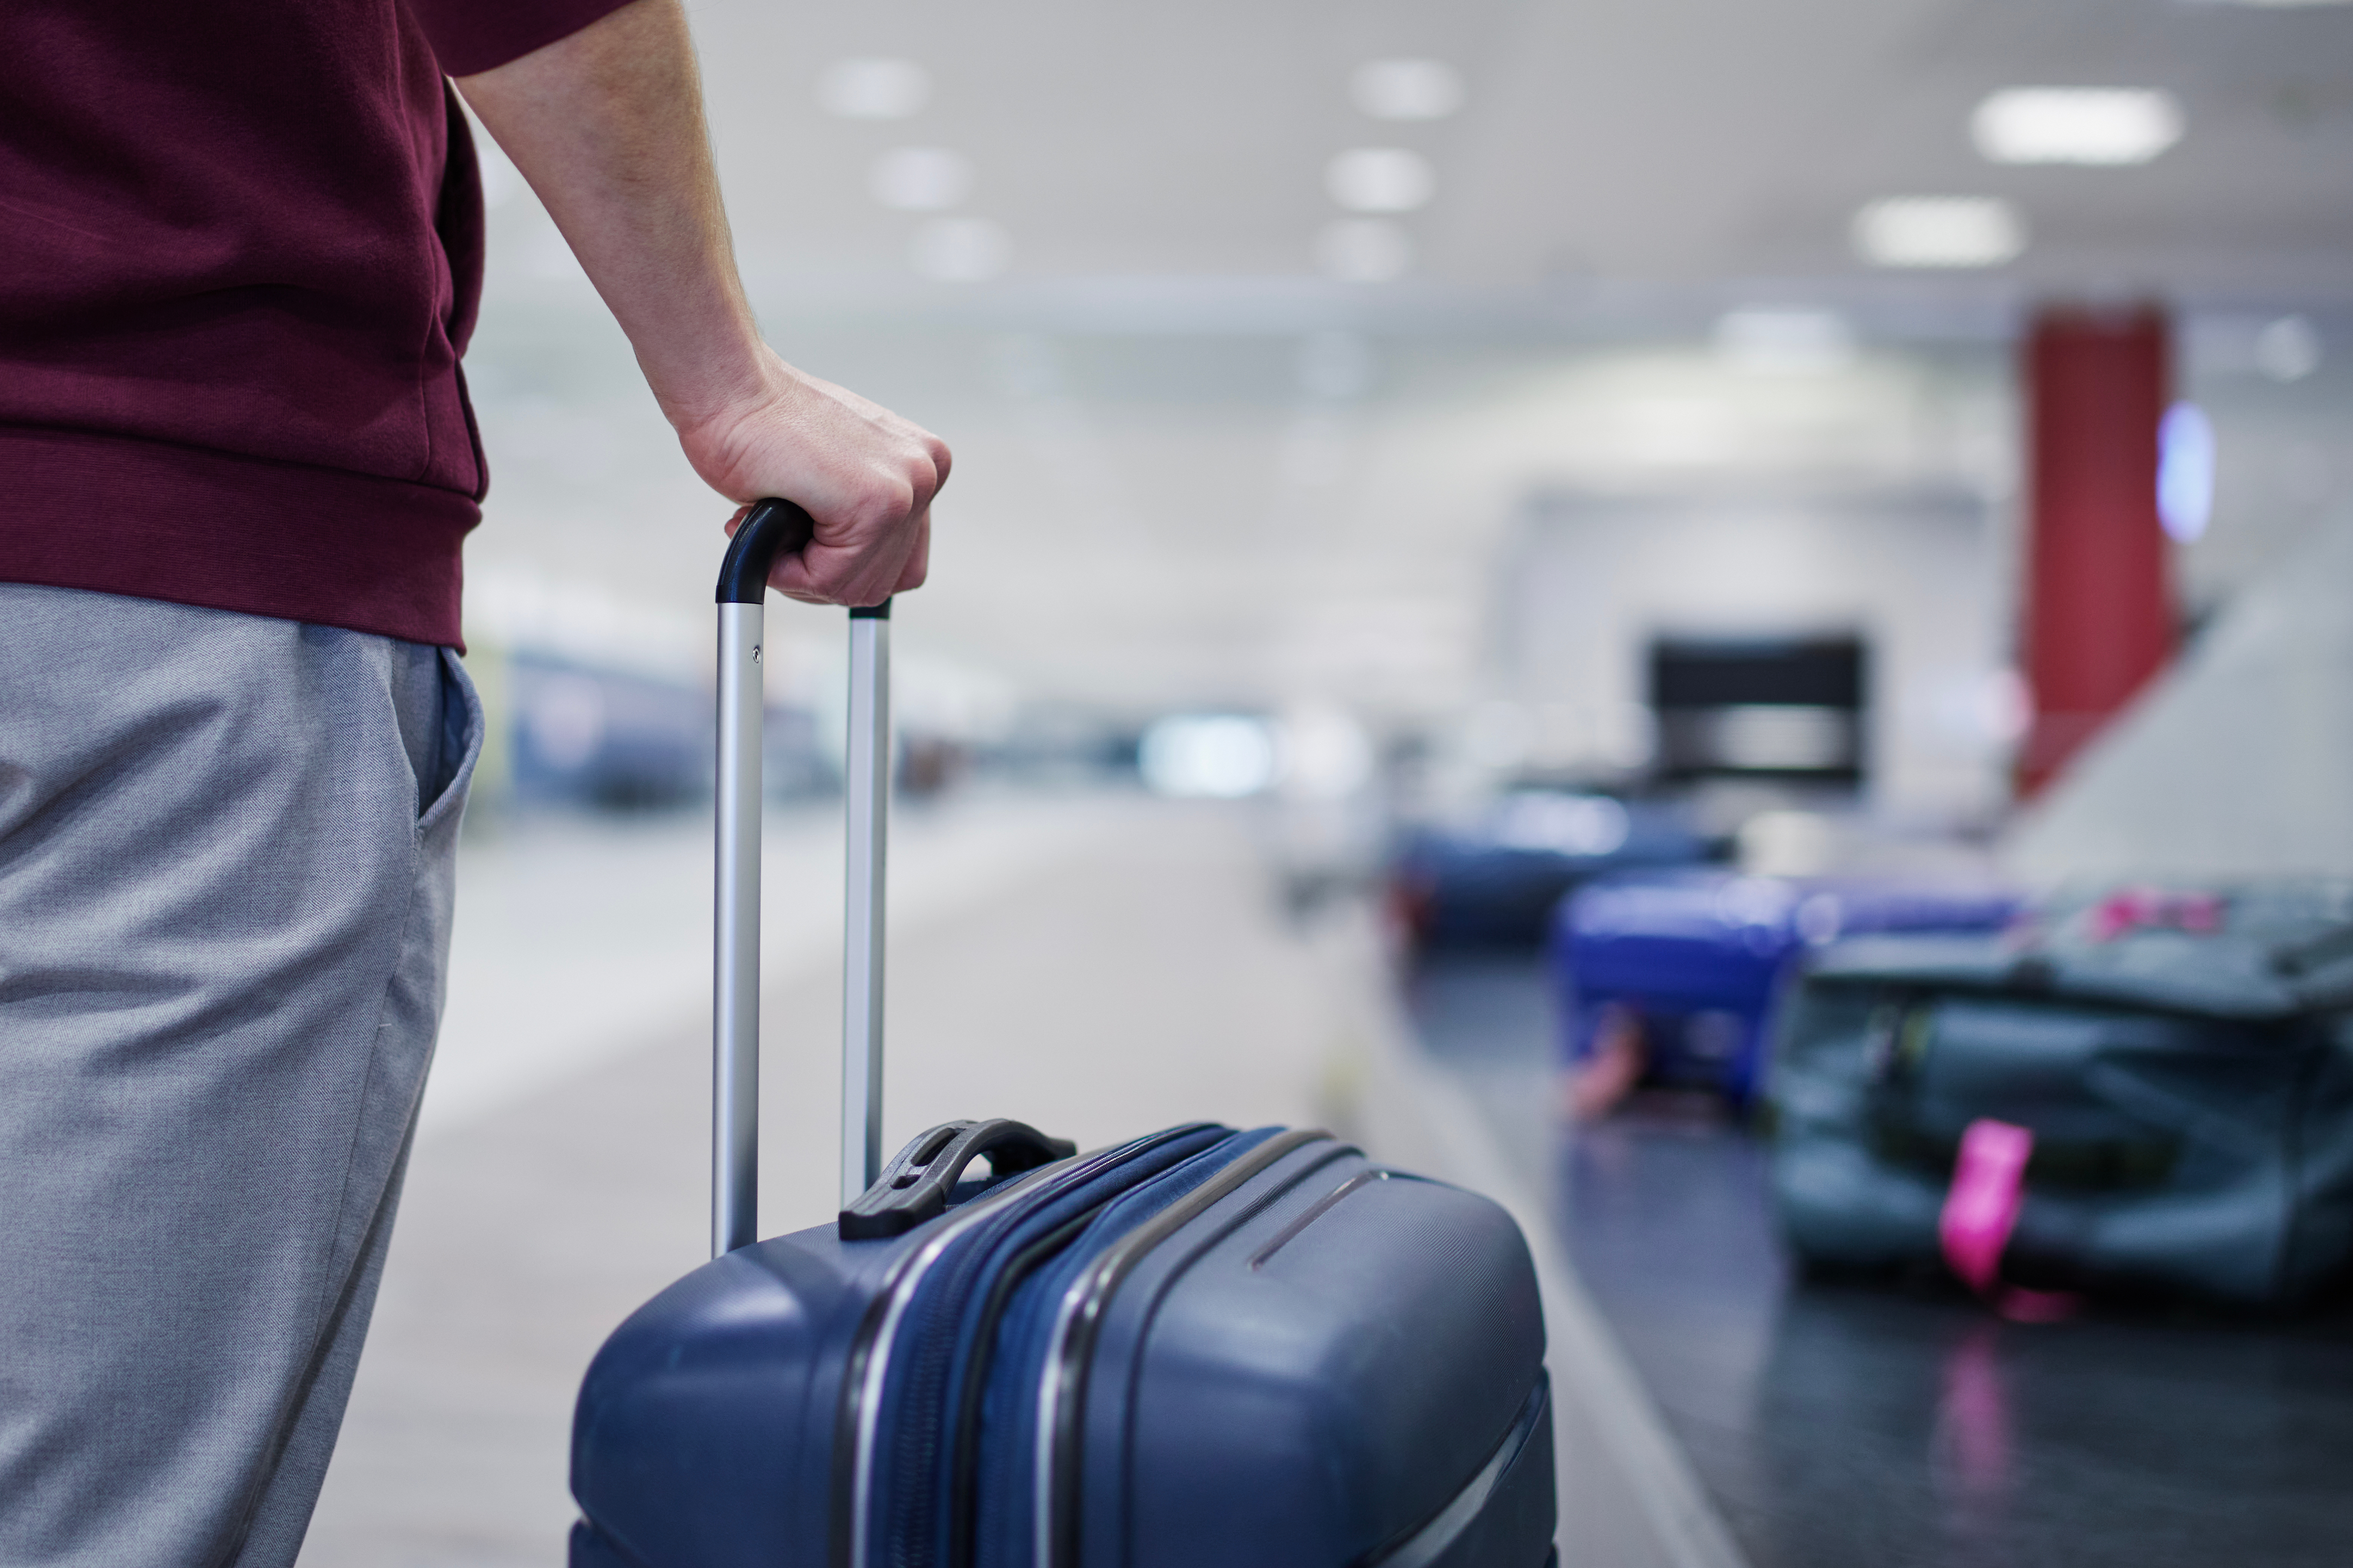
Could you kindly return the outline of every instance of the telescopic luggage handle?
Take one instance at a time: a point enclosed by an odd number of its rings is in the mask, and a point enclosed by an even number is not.
[[[815,530],[810,515],[790,501],[769,498],[754,504],[731,540],[718,580],[719,652],[714,925],[712,1251],[715,1257],[755,1241],[758,1098],[764,603],[769,574],[776,561],[807,546]],[[851,610],[846,779],[848,833],[844,1005],[841,1202],[846,1209],[875,1182],[880,1165],[885,848],[889,782],[889,602]]]

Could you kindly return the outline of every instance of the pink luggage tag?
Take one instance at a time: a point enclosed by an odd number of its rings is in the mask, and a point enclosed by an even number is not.
[[[2147,888],[2120,889],[2101,901],[2091,912],[2089,921],[2092,941],[2107,942],[2137,930],[2156,928],[2172,929],[2196,934],[2214,934],[2221,930],[2223,901],[2220,895],[2209,892],[2177,892]]]
[[[2022,1206],[2024,1173],[2032,1150],[2033,1134],[2027,1129],[1989,1118],[1971,1122],[1963,1134],[1951,1184],[1938,1220],[1940,1242],[1947,1266],[2004,1317],[2018,1321],[2054,1321],[2073,1315],[2080,1303],[2073,1293],[2036,1291],[2005,1285],[2000,1278],[2000,1262]]]

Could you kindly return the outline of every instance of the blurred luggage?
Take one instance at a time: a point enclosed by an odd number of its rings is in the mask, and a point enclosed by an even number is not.
[[[623,808],[658,806],[691,799],[705,785],[712,750],[707,698],[695,686],[639,672],[602,667],[533,649],[510,652],[501,666],[506,700],[501,706],[513,716],[509,743],[510,786],[518,801]]]
[[[1563,895],[1591,879],[1617,871],[1696,865],[1721,856],[1725,846],[1696,832],[1678,808],[1605,795],[1521,789],[1504,795],[1467,825],[1423,827],[1408,836],[1393,860],[1391,875],[1392,901],[1417,948],[1529,948],[1541,944],[1552,912]]]
[[[853,611],[849,766],[850,874],[843,1209],[837,1224],[756,1242],[752,1210],[757,1025],[758,651],[762,595],[772,556],[807,528],[798,510],[765,501],[739,531],[723,578],[714,1258],[655,1298],[614,1332],[588,1369],[575,1417],[573,1568],[1537,1568],[1551,1561],[1555,1481],[1541,1310],[1526,1245],[1509,1215],[1483,1197],[1382,1168],[1325,1132],[1182,1124],[1084,1155],[1016,1121],[956,1121],[925,1131],[878,1171],[882,826],[887,805],[886,618]]]
[[[2280,883],[2186,893],[2137,890],[2052,903],[2027,932],[2006,939],[1884,939],[1854,942],[1826,955],[1806,977],[1779,1032],[1769,1090],[1776,1122],[1771,1185],[1781,1226],[1799,1258],[1820,1265],[1885,1269],[1946,1261],[1998,1301],[2011,1290],[2167,1291],[2252,1307],[2304,1302],[2338,1279],[2353,1258],[2353,886]]]
[[[1802,956],[1842,937],[1875,932],[1998,931],[2018,911],[2015,897],[1997,890],[1851,879],[1760,878],[1704,870],[1633,873],[1597,880],[1571,895],[1556,911],[1548,957],[1560,1004],[1566,1053],[1573,1063],[1590,1059],[1611,1024],[1639,1028],[1646,1056],[1645,1082],[1719,1090],[1739,1105],[1750,1101],[1761,1075],[1775,1004]]]

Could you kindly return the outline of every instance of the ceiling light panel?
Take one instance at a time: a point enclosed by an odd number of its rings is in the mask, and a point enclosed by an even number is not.
[[[1954,268],[1995,267],[2015,259],[2026,247],[2026,227],[2022,216],[2008,202],[1986,197],[1936,196],[1893,198],[1871,203],[1855,214],[1851,235],[1858,254],[1873,265],[1896,268]]]
[[[1416,152],[1396,148],[1360,148],[1340,153],[1327,165],[1325,187],[1335,203],[1348,210],[1366,213],[1398,213],[1415,210],[1426,205],[1435,194],[1435,173],[1428,160]]]
[[[2121,167],[2149,162],[2179,141],[2186,126],[2180,104],[2171,94],[2157,89],[2090,88],[2015,88],[1995,92],[1983,100],[1971,116],[1971,135],[1978,153],[1991,162],[2018,164],[2048,163]]]
[[[2277,382],[2291,383],[2304,379],[2320,367],[2324,350],[2318,332],[2308,319],[2293,314],[2270,321],[2254,336],[2253,363],[2264,375]]]
[[[818,104],[828,112],[848,119],[896,120],[913,117],[927,104],[932,88],[929,73],[917,62],[895,58],[860,58],[836,61],[820,75],[818,89]]]
[[[1351,98],[1360,111],[1372,118],[1385,121],[1422,121],[1448,118],[1461,108],[1464,95],[1461,75],[1451,67],[1436,59],[1394,58],[1370,61],[1359,67],[1351,78]]]
[[[912,147],[889,152],[876,161],[870,175],[870,189],[875,199],[884,206],[905,211],[942,211],[959,205],[970,195],[974,181],[971,164],[961,153],[943,148]]]

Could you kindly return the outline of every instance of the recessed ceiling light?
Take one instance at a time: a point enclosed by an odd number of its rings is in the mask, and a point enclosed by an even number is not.
[[[1378,219],[1351,219],[1329,224],[1318,234],[1314,250],[1318,266],[1328,276],[1344,282],[1382,282],[1403,277],[1412,267],[1414,257],[1412,239],[1399,225]]]
[[[2180,103],[2168,92],[2152,89],[2073,88],[2018,88],[1994,92],[1978,104],[1971,118],[1971,135],[1979,153],[1992,162],[2009,163],[2058,163],[2116,166],[2147,163],[2180,140],[2185,126]]]
[[[1392,121],[1431,121],[1449,117],[1461,107],[1464,92],[1461,77],[1453,68],[1437,60],[1419,58],[1393,58],[1370,61],[1359,67],[1351,78],[1351,97],[1358,109],[1371,118]]]
[[[875,199],[885,206],[907,211],[940,211],[958,205],[971,194],[974,174],[968,159],[949,149],[918,147],[898,149],[878,158],[871,172],[870,188]]]
[[[916,62],[901,58],[862,58],[840,60],[827,68],[818,79],[818,95],[820,106],[834,115],[853,119],[892,120],[908,118],[920,111],[928,100],[932,85],[928,72]]]
[[[1343,153],[1333,159],[1326,170],[1326,189],[1335,202],[1349,210],[1371,213],[1396,213],[1414,210],[1429,203],[1435,192],[1435,174],[1427,158],[1403,148],[1362,148]]]
[[[2277,382],[2289,383],[2307,377],[2319,368],[2325,357],[2325,345],[2314,321],[2301,315],[2190,314],[2183,322],[2181,335],[2191,376],[2261,374]]]
[[[1845,318],[1831,310],[1781,307],[1749,307],[1725,312],[1715,323],[1713,339],[1719,353],[1740,368],[1778,373],[1821,372],[1843,367],[1854,359],[1854,332]]]
[[[1013,247],[1009,235],[1000,225],[980,218],[941,218],[925,223],[917,229],[911,243],[910,261],[915,271],[929,279],[950,282],[978,282],[999,276],[1009,267]]]
[[[1971,268],[1998,266],[2015,258],[2026,246],[2023,217],[2008,203],[1996,198],[1940,196],[1894,198],[1871,203],[1858,212],[1852,224],[1852,237],[1860,255],[1873,265],[1909,268]]]
[[[2284,383],[2304,379],[2318,369],[2323,354],[2321,340],[2312,322],[2303,316],[2290,315],[2270,321],[2254,336],[2253,357],[2256,368],[2270,379]]]

